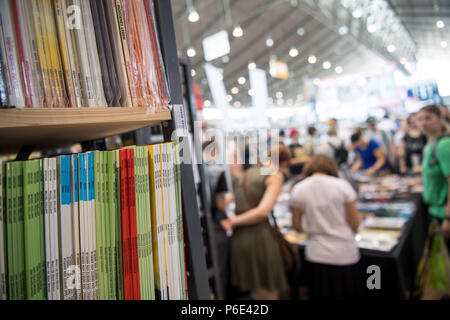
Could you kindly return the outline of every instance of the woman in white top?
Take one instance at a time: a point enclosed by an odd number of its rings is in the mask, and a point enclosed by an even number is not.
[[[360,218],[356,206],[356,193],[348,182],[338,177],[338,168],[334,160],[324,155],[316,155],[305,167],[303,173],[306,178],[292,189],[291,204],[293,215],[293,226],[296,230],[307,233],[307,240],[305,249],[306,269],[309,273],[308,279],[309,295],[311,299],[327,300],[348,299],[357,299],[359,292],[360,281],[358,265],[360,254],[354,237],[360,222]]]

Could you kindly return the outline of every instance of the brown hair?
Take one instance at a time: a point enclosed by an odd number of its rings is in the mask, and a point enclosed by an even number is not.
[[[279,144],[275,146],[270,150],[270,155],[278,153],[279,161],[279,163],[282,163],[284,161],[290,161],[292,157],[290,149],[283,144]]]
[[[316,155],[306,164],[303,170],[304,177],[309,177],[316,173],[320,173],[335,177],[339,177],[339,170],[337,165],[335,161],[331,158],[325,155]]]
[[[431,113],[437,116],[438,118],[442,119],[442,113],[440,108],[436,105],[428,105],[424,107],[420,110],[420,112],[425,111],[423,112]]]
[[[439,118],[442,122],[442,127],[441,131],[443,134],[447,133],[447,127],[445,124],[445,120],[440,107],[436,105],[428,105],[424,107],[418,112],[425,112],[433,114]]]

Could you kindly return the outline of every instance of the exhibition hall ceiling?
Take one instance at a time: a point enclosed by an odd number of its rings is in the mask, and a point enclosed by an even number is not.
[[[231,105],[240,106],[251,105],[251,101],[248,68],[260,68],[267,72],[269,95],[273,101],[277,101],[277,93],[285,101],[296,102],[303,98],[303,84],[308,80],[337,76],[376,68],[390,61],[407,73],[412,69],[408,67],[420,58],[449,59],[449,49],[444,41],[449,41],[450,11],[450,1],[409,0],[192,0],[172,0],[172,6],[178,47],[181,55],[186,56],[189,49],[191,66],[194,77],[205,100],[212,100],[204,69],[205,61],[202,43],[203,39],[222,30],[227,30],[230,44],[230,53],[209,62],[222,71],[225,86]],[[289,79],[280,79],[271,77],[269,71],[270,61],[276,59],[284,62],[288,65]],[[246,78],[244,84],[237,82],[242,77]],[[240,27],[242,35],[240,35],[236,27]]]

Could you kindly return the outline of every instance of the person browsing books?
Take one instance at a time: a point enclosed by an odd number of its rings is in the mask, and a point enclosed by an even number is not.
[[[360,218],[356,206],[357,195],[353,188],[346,180],[339,178],[338,167],[333,159],[324,155],[317,155],[305,166],[303,174],[306,178],[294,187],[291,194],[291,203],[293,227],[300,232],[305,232],[307,236],[305,251],[306,263],[305,267],[308,277],[309,298],[314,300],[333,299],[354,299],[358,297],[360,279],[358,275],[358,262],[361,257],[354,237],[360,223]]]
[[[387,171],[389,167],[385,152],[381,146],[374,140],[370,140],[367,138],[362,136],[359,131],[351,136],[351,140],[353,148],[356,153],[356,161],[352,167],[350,171],[355,172],[361,169],[365,170],[365,173],[372,176],[377,174],[381,174]]]

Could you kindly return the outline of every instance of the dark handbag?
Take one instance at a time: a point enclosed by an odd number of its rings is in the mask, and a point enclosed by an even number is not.
[[[276,219],[271,212],[272,223],[271,228],[274,238],[278,244],[279,249],[282,260],[287,277],[292,280],[296,276],[300,270],[300,256],[297,247],[286,240],[284,236],[280,231],[277,224]],[[248,174],[250,170],[248,170],[244,173],[243,182],[243,188],[245,196],[247,200],[252,207],[257,207],[258,203],[254,199],[249,192],[248,187]]]

